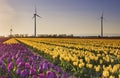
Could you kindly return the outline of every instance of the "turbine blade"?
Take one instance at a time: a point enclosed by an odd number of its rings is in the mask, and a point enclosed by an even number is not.
[[[36,14],[37,17],[42,18],[42,17]]]
[[[37,9],[35,4],[35,13],[37,13]]]

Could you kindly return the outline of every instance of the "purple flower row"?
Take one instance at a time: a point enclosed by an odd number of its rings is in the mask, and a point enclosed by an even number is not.
[[[2,43],[7,40],[10,39],[5,37],[0,37],[0,43]]]
[[[25,45],[21,44],[0,44],[0,78],[67,78],[67,76],[61,68],[57,66],[55,66],[51,63],[49,62],[45,59],[44,59],[40,56],[36,54],[27,48]]]

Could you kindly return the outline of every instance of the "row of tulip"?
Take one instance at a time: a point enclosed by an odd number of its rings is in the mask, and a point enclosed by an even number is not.
[[[62,43],[62,45],[63,45],[67,44],[65,45],[69,44],[67,45],[73,44],[74,46],[78,45],[76,46],[81,45],[86,47],[87,46],[98,47],[111,48],[120,48],[120,45],[117,43],[120,43],[120,40],[110,39],[102,39],[104,40],[100,39],[67,39],[69,38],[65,39],[67,38],[61,38],[63,39],[59,38],[55,39],[56,38],[41,38],[35,39],[37,38],[31,38],[33,39],[28,39],[32,41],[33,40],[39,42],[53,43],[57,43],[58,44]]]
[[[46,38],[48,39],[43,38],[33,39],[35,38],[31,39],[28,40],[32,41],[35,41],[39,43],[42,43],[52,45],[64,47],[69,48],[75,49],[88,51],[95,52],[101,52],[108,53],[108,51],[114,51],[110,53],[115,53],[115,55],[117,55],[115,51],[118,49],[120,49],[120,43],[119,45],[120,41],[120,40],[105,40],[93,39],[95,40],[89,39],[85,40],[81,39],[60,39],[62,40],[58,39],[53,39],[55,38],[50,39]]]
[[[19,42],[14,38],[10,38],[12,39],[9,39],[2,43],[7,44],[18,44]]]
[[[29,51],[28,47],[23,44],[18,44],[18,43],[15,39],[11,39],[7,41],[7,44],[5,41],[5,44],[0,44],[0,78],[67,78],[67,76],[65,72],[59,67],[54,65],[45,59],[44,59],[39,55],[38,55],[30,50]]]
[[[120,49],[118,48],[112,49],[107,48],[109,51],[102,49],[104,47],[100,47],[102,52],[99,51],[93,52],[89,50],[82,50],[71,48],[60,46],[56,44],[55,45],[47,44],[46,45],[45,41],[50,43],[49,41],[50,39],[41,40],[41,42],[39,38],[18,38],[19,41],[23,42],[23,43],[33,47],[34,48],[43,52],[48,55],[50,55],[53,59],[54,60],[58,59],[57,61],[59,62],[56,62],[66,70],[73,72],[74,72],[75,75],[77,75],[77,77],[89,77],[91,78],[96,77],[98,78],[103,77],[108,78],[106,77],[115,78],[119,78],[120,76]],[[114,41],[113,44],[116,44],[119,48],[120,43],[119,43],[115,43],[118,42],[115,40],[116,41],[112,40]],[[87,43],[82,43],[84,44],[91,44],[91,40],[90,43],[88,39]],[[104,42],[103,46],[104,45],[106,40],[101,40]],[[88,46],[90,47],[94,49],[94,47],[93,46]],[[93,44],[97,43],[99,42],[93,42]],[[54,43],[57,43],[55,40],[54,41]],[[111,41],[110,45],[111,44],[113,43]],[[60,42],[63,42],[60,40],[59,38]],[[73,43],[68,41],[69,43]],[[113,46],[111,45],[112,46],[110,47],[115,47]],[[56,41],[58,41],[57,38]],[[108,43],[106,43],[106,44],[110,44]],[[75,43],[74,46],[76,46]],[[76,38],[74,41],[75,42]],[[99,41],[101,42],[100,40]],[[62,43],[61,44],[62,46]],[[100,44],[102,45],[101,43]]]
[[[2,43],[7,40],[10,39],[5,37],[0,37],[0,43]]]

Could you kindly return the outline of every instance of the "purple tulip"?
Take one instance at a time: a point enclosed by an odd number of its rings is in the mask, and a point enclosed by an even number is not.
[[[16,71],[16,74],[19,75],[21,74],[21,69],[18,68]]]
[[[4,64],[3,62],[1,68],[4,69],[5,72],[7,70],[5,62]]]
[[[30,64],[29,63],[25,63],[25,67],[26,69],[30,69]]]
[[[40,78],[46,78],[45,74],[41,73],[40,75],[39,73]]]
[[[28,71],[25,69],[26,70],[22,70],[21,73],[21,77],[24,78],[28,77],[29,75]]]
[[[39,60],[40,62],[41,58],[40,56],[39,56],[37,56],[37,60]]]
[[[9,64],[12,60],[10,56],[7,61],[8,61]]]
[[[48,65],[45,61],[42,66],[43,69],[46,70],[48,69]]]
[[[23,62],[19,62],[17,66],[19,68],[23,67],[25,63]]]
[[[8,71],[10,71],[14,69],[14,62],[10,62],[8,65]]]
[[[34,63],[33,66],[33,68],[37,70],[38,68],[37,64]]]
[[[4,64],[3,63],[3,61],[0,57],[0,65]]]
[[[30,63],[34,61],[32,57],[30,57],[29,60]]]
[[[35,75],[36,74],[36,70],[33,68],[31,68],[29,74],[31,75]]]
[[[37,75],[33,75],[32,78],[38,78]]]
[[[62,78],[60,75],[56,78]]]
[[[62,73],[62,69],[60,67],[56,66],[56,69],[60,75]]]
[[[47,74],[47,78],[56,78],[56,74],[53,72],[48,71]]]

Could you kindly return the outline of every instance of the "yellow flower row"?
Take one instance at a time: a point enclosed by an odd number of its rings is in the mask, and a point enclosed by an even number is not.
[[[100,52],[106,54],[110,53],[115,55],[115,56],[120,58],[120,55],[117,54],[120,52],[120,43],[119,45],[120,41],[120,40],[105,40],[93,39],[95,40],[91,39],[84,40],[82,39],[63,39],[59,40],[61,39],[47,38],[36,38],[38,39],[32,38],[34,39],[27,39],[31,41],[37,41],[35,42],[41,43],[42,42],[43,43],[50,44],[54,45],[63,46],[70,48],[73,47],[71,48],[81,49],[93,52],[93,51],[96,52]]]
[[[4,44],[18,44],[19,42],[14,38],[12,38],[4,42]]]

